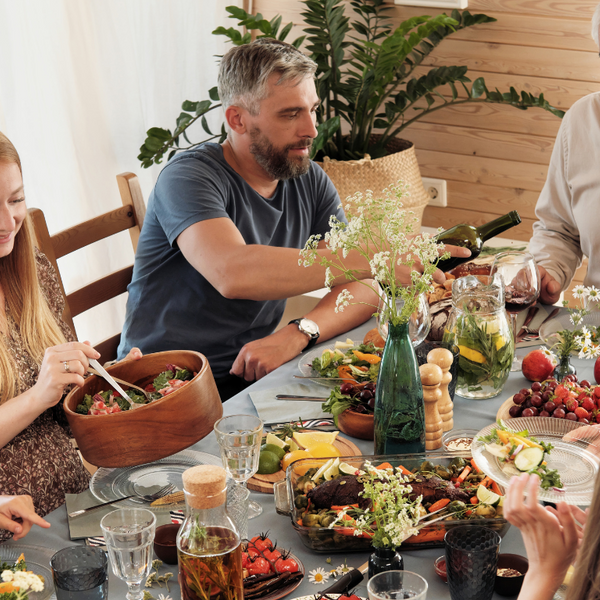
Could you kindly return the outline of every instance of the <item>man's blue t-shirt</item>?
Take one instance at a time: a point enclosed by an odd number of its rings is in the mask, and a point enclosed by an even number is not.
[[[286,300],[259,301],[226,299],[187,261],[177,246],[177,238],[187,228],[197,222],[221,217],[230,218],[239,230],[246,243],[282,247],[302,248],[310,235],[328,232],[330,215],[345,219],[335,187],[319,166],[312,162],[308,172],[301,177],[279,182],[272,198],[265,198],[252,189],[225,161],[221,145],[208,143],[195,149],[182,153],[169,162],[160,174],[150,198],[136,254],[119,354],[121,360],[134,345],[144,353],[180,349],[195,350],[205,354],[216,378],[227,375],[238,353],[245,344],[271,334],[281,319]]]

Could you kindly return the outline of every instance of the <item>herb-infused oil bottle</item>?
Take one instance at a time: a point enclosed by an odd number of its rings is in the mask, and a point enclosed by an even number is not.
[[[182,600],[243,600],[242,552],[240,538],[235,526],[226,512],[226,471],[221,467],[209,465],[199,465],[186,470],[183,474],[183,481],[186,504],[186,517],[177,535],[177,549]]]

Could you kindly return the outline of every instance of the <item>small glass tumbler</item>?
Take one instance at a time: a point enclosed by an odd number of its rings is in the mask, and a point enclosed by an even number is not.
[[[369,600],[403,600],[409,598],[412,600],[425,600],[427,595],[428,583],[423,577],[411,571],[397,570],[391,570],[379,573],[370,578],[367,585]]]
[[[250,491],[246,487],[236,484],[233,480],[229,480],[227,488],[227,512],[237,529],[241,540],[248,539],[248,508]]]
[[[100,548],[83,546],[66,547],[54,554],[50,561],[57,600],[108,600],[108,561],[106,552]]]
[[[445,549],[447,577],[451,600],[491,600],[494,590],[499,550],[501,539],[500,535],[491,529],[477,526],[461,526],[452,528],[445,534]]]

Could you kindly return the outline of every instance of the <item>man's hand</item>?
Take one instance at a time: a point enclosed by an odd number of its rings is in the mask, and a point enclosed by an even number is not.
[[[541,285],[540,298],[542,303],[547,304],[554,304],[559,300],[561,292],[561,286],[544,268],[538,265],[541,279]]]
[[[44,528],[49,528],[50,524],[41,517],[36,514],[31,497],[27,495],[21,495],[19,496],[0,496],[0,529],[5,529],[14,533],[13,540],[24,538],[34,524]]]
[[[232,366],[229,373],[249,381],[255,381],[263,377],[286,362],[292,359],[302,352],[308,343],[308,337],[298,329],[297,325],[291,324],[264,338],[250,342],[241,349]]]

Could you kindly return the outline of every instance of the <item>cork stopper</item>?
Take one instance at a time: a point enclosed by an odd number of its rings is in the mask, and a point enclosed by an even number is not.
[[[435,348],[428,353],[427,358],[428,363],[432,363],[437,365],[444,370],[449,369],[452,364],[453,360],[453,356],[451,351],[445,348]]]
[[[435,364],[426,363],[419,367],[420,375],[421,380],[423,385],[430,386],[435,386],[440,384],[443,378],[443,372],[441,368]]]
[[[185,470],[182,476],[184,489],[186,493],[186,500],[189,506],[196,509],[208,509],[217,507],[225,503],[226,499],[226,472],[222,467],[211,465],[199,465]]]

